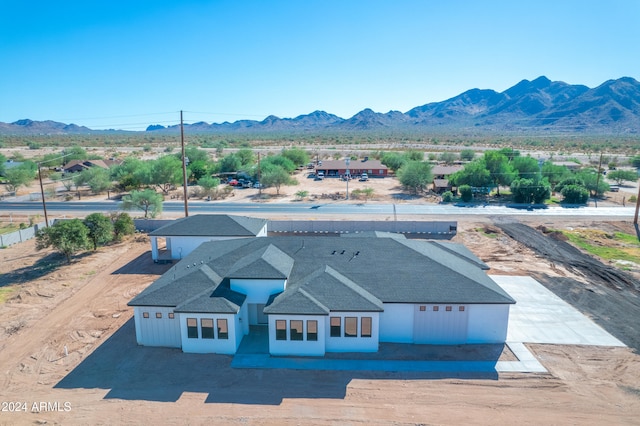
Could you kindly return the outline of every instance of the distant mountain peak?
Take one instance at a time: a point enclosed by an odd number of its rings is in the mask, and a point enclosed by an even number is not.
[[[184,126],[193,133],[290,132],[366,131],[406,130],[412,132],[472,130],[476,132],[539,132],[608,133],[640,134],[640,83],[630,76],[606,81],[595,88],[551,80],[545,76],[540,76],[531,81],[525,79],[500,93],[490,89],[473,88],[441,102],[432,102],[413,108],[405,113],[392,110],[386,113],[378,113],[367,107],[347,120],[319,109],[293,118],[280,118],[271,114],[261,121],[251,120],[208,124],[203,121]],[[77,134],[115,131],[93,131],[85,127],[51,121],[35,121],[28,119],[23,119],[10,123],[0,123],[0,134],[28,135],[33,134]],[[179,126],[174,125],[166,127],[156,124],[147,127],[146,131],[179,132]]]

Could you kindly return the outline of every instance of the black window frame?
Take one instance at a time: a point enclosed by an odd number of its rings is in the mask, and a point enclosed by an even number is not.
[[[361,317],[361,324],[360,333],[361,337],[369,338],[372,337],[372,332],[373,324],[372,317]],[[366,331],[365,324],[365,320],[368,320],[368,334],[365,334],[365,329]]]
[[[318,341],[318,321],[316,320],[308,320],[306,326],[307,337],[307,341]],[[313,324],[315,328],[315,331],[312,331],[311,325]]]
[[[224,340],[228,340],[229,338],[229,329],[228,320],[225,318],[219,318],[216,320],[218,339]],[[224,324],[224,327],[222,327],[221,328],[221,324]],[[225,332],[221,330],[224,328]]]
[[[276,340],[285,341],[287,340],[287,329],[286,320],[276,320],[275,323],[275,336]]]
[[[289,320],[289,333],[291,341],[302,341],[304,338],[304,320]]]
[[[215,338],[214,331],[214,326],[213,319],[211,318],[201,318],[200,320],[201,334],[201,338],[204,339],[213,339]],[[205,327],[205,321],[209,323]]]
[[[198,332],[197,318],[188,318],[186,319],[187,329],[187,337],[191,339],[196,339],[199,337]],[[189,324],[191,323],[192,325]]]
[[[330,337],[342,337],[342,318],[340,317],[330,317]],[[334,325],[334,320],[337,320],[337,325]]]
[[[350,337],[348,338],[358,337],[358,318],[356,317],[345,317],[344,320],[344,337]],[[350,331],[349,328],[353,328],[355,330]]]

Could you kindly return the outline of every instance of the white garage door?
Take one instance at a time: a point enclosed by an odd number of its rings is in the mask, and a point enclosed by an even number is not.
[[[468,311],[466,305],[415,305],[414,316],[414,343],[427,344],[452,344],[465,343],[467,338],[467,333]]]

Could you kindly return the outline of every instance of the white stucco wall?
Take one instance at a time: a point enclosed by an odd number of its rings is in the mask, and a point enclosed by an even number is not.
[[[285,286],[285,280],[271,280],[249,279],[230,279],[230,286],[231,290],[247,295],[245,302],[246,303],[266,304],[269,298],[273,294],[278,293],[283,291]]]
[[[209,314],[181,313],[180,318],[180,332],[183,352],[190,353],[206,353],[229,354],[234,354],[239,346],[241,339],[238,338],[238,334],[236,330],[238,323],[235,315],[229,314]],[[213,319],[214,333],[214,339],[202,339],[201,328],[201,318]],[[217,318],[222,318],[227,319],[228,331],[228,339],[219,339],[217,329]],[[198,334],[198,338],[188,338],[187,323],[187,318],[194,318],[197,320]]]
[[[502,343],[506,340],[510,305],[506,304],[495,304],[491,305],[468,305],[468,320],[467,343]]]
[[[151,346],[172,347],[177,348],[181,347],[181,343],[179,321],[179,314],[176,313],[173,319],[169,319],[169,313],[173,313],[173,308],[163,307],[134,307],[134,318],[136,333],[136,337],[138,345]],[[143,318],[143,312],[148,312],[149,318]],[[156,318],[156,313],[162,313],[162,318]]]
[[[241,307],[238,316],[238,320],[241,325],[243,335],[245,335],[249,334],[250,329],[249,325],[250,325],[248,309],[248,303],[245,302]]]
[[[325,336],[326,342],[325,346],[327,352],[375,352],[378,350],[379,336],[379,312],[331,312],[329,316],[324,317],[325,325]],[[345,337],[345,317],[357,317],[357,337]],[[372,317],[372,324],[371,337],[361,337],[361,317]],[[331,317],[341,317],[341,337],[331,337],[330,320]]]
[[[414,330],[413,343],[422,344],[444,344],[448,345],[457,344],[463,344],[467,342],[468,309],[468,305],[450,304],[416,304],[414,307]]]
[[[295,315],[269,315],[269,351],[271,355],[276,355],[323,356],[325,353],[325,316]],[[290,340],[290,320],[303,320],[303,340],[299,341],[294,341]],[[276,340],[276,320],[285,320],[287,327],[287,340]],[[307,320],[313,320],[317,321],[317,327],[318,341],[311,341],[307,340]]]
[[[406,343],[413,343],[414,313],[414,304],[406,304],[384,303],[384,312],[380,313],[380,331],[379,338],[381,342]]]

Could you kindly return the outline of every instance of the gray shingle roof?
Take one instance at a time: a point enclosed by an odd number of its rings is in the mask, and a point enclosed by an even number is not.
[[[200,214],[179,219],[156,230],[148,234],[151,236],[246,236],[255,236],[267,225],[267,220],[240,216],[226,215]]]
[[[388,238],[354,237],[347,238],[287,236],[214,241],[203,244],[130,302],[130,305],[178,306],[197,296],[206,295],[207,284],[212,293],[224,279],[254,274],[248,278],[277,278],[288,277],[286,290],[272,299],[265,313],[320,314],[327,311],[379,311],[383,309],[382,303],[416,303],[511,304],[515,301],[482,270],[487,266],[463,246],[441,242]],[[207,309],[213,302],[204,299],[198,302],[194,300],[191,309]],[[221,294],[220,297],[231,301],[231,295]],[[251,268],[255,268],[261,273],[253,273]]]
[[[232,266],[227,275],[231,278],[264,279],[286,279],[289,275],[294,264],[294,260],[275,246],[271,244],[258,249],[239,260]]]

